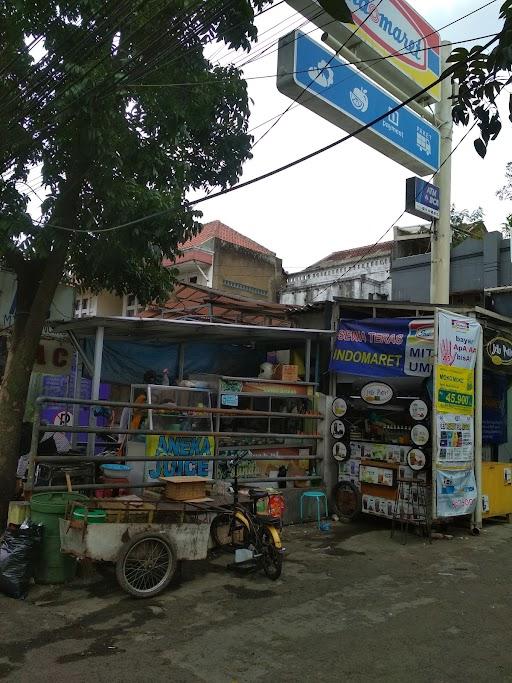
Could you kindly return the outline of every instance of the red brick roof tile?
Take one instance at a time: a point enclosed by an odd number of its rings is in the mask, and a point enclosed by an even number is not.
[[[210,239],[217,238],[221,240],[252,251],[260,253],[274,256],[275,253],[219,221],[215,221],[204,224],[202,230],[196,235],[186,242],[179,246],[182,250],[200,246]]]

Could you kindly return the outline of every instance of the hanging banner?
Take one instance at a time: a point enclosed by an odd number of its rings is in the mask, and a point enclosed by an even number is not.
[[[446,414],[437,414],[437,461],[441,466],[454,465],[472,465],[474,458],[474,425],[473,416],[466,415]]]
[[[438,412],[453,413],[472,415],[474,408],[474,371],[463,367],[455,367],[444,365],[436,365],[436,382],[437,390],[435,407]]]
[[[481,326],[475,319],[440,310],[438,314],[438,362],[442,365],[469,369],[473,370],[476,362],[477,347],[481,332]]]
[[[330,366],[330,372],[345,373],[375,377],[427,377],[431,375],[433,364],[433,350],[434,324],[432,319],[414,319],[406,318],[380,319],[340,320]]]
[[[471,514],[475,509],[477,497],[477,490],[475,476],[472,469],[466,470],[437,470],[436,474],[437,504],[437,516],[443,518]]]

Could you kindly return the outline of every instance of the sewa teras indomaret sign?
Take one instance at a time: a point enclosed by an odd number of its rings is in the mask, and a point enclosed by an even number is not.
[[[434,345],[434,324],[432,319],[394,318],[390,319],[345,320],[340,321],[330,365],[331,372],[352,374],[375,377],[399,377],[403,376],[420,377],[429,377],[432,373]]]

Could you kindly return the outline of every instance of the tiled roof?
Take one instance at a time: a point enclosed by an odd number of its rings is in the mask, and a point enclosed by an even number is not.
[[[379,255],[384,254],[390,254],[393,244],[392,240],[387,242],[381,242],[375,245],[364,246],[342,251],[334,252],[305,269],[306,270],[310,270],[320,268],[329,264],[334,263],[345,262],[354,259]]]
[[[289,318],[289,313],[293,310],[301,310],[301,307],[292,307],[282,304],[248,298],[195,284],[185,283],[178,283],[164,306],[159,308],[158,304],[149,305],[141,314],[142,318],[171,318],[206,319],[243,324],[288,327],[294,326]]]
[[[180,249],[184,250],[193,247],[198,247],[210,239],[217,238],[229,243],[236,245],[255,252],[274,256],[275,253],[219,221],[218,220],[205,224],[199,233],[186,242],[180,245]]]

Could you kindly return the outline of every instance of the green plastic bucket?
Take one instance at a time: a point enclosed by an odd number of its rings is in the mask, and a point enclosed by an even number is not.
[[[33,494],[31,501],[31,518],[33,522],[44,524],[43,540],[38,562],[36,566],[35,575],[36,582],[44,584],[63,583],[73,578],[76,571],[76,558],[61,553],[59,519],[64,517],[67,505],[72,501],[83,502],[88,500],[86,496],[77,493],[49,492],[47,493]]]
[[[99,509],[94,509],[88,510],[85,508],[79,507],[81,508],[75,508],[73,512],[73,519],[81,521],[87,520],[87,524],[97,524],[106,522],[107,514],[105,510]]]

